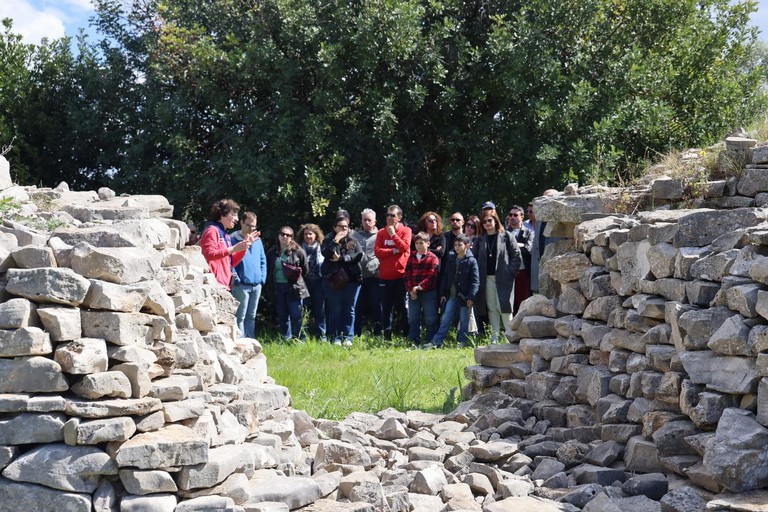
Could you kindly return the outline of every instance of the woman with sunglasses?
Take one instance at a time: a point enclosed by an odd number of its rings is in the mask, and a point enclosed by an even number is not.
[[[484,233],[480,235],[475,244],[476,249],[475,254],[478,264],[480,276],[480,289],[475,307],[479,316],[487,312],[492,331],[490,341],[495,344],[499,338],[500,325],[502,321],[505,331],[509,330],[512,311],[512,299],[515,279],[522,260],[521,253],[516,240],[511,234],[505,230],[498,216],[494,210],[484,211],[481,218]]]
[[[429,251],[433,253],[440,261],[445,253],[446,241],[443,229],[442,217],[434,211],[428,211],[421,216],[417,223],[415,232],[426,232],[429,236]],[[411,253],[415,253],[415,237],[412,242]]]
[[[476,240],[483,232],[481,222],[478,216],[474,215],[470,215],[464,225],[464,233],[467,237],[469,241],[470,247],[473,247]]]
[[[354,338],[355,310],[361,286],[362,276],[360,265],[363,255],[361,246],[350,230],[349,216],[337,215],[333,234],[328,235],[322,245],[322,254],[324,258],[322,267],[323,285],[329,316],[329,326],[328,331],[334,345],[351,346]]]
[[[294,240],[294,230],[288,226],[284,226],[279,229],[278,243],[270,249],[267,255],[268,265],[268,278],[272,281],[274,286],[275,310],[278,323],[279,334],[286,339],[296,337],[302,340],[306,337],[302,325],[301,301],[309,296],[309,292],[303,277],[308,274],[308,267],[306,254]]]

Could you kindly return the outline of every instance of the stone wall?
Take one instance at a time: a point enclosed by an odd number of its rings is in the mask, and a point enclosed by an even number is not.
[[[598,445],[612,442],[620,446],[618,467],[633,473],[661,472],[685,478],[697,486],[715,492],[726,490],[741,492],[768,487],[768,231],[768,146],[755,147],[755,141],[731,137],[720,160],[732,168],[724,180],[694,182],[662,176],[632,189],[570,186],[559,196],[536,199],[534,206],[539,220],[547,221],[546,234],[559,239],[547,247],[542,262],[541,294],[528,299],[514,319],[509,344],[480,347],[475,351],[476,365],[466,369],[469,396],[502,392],[515,404],[528,406],[560,436]],[[613,212],[646,208],[626,215]]]
[[[279,468],[285,475],[306,466],[303,451],[292,431],[286,432],[284,423],[293,421],[288,390],[268,377],[265,357],[257,340],[238,338],[233,318],[237,304],[228,292],[216,284],[198,247],[184,247],[189,234],[185,223],[171,219],[173,209],[162,196],[117,196],[110,190],[71,193],[64,184],[54,189],[14,186],[9,179],[7,161],[0,156],[0,195],[3,218],[0,227],[0,492],[0,511],[52,511],[243,510],[233,504],[249,501],[249,478],[264,468]]]

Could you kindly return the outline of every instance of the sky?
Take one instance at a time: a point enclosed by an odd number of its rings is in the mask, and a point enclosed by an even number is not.
[[[80,28],[88,29],[88,18],[93,15],[93,7],[90,0],[0,0],[0,19],[8,17],[14,19],[13,26],[14,32],[20,33],[23,37],[24,42],[38,44],[43,36],[53,39],[68,35],[74,37]],[[768,42],[768,0],[759,0],[759,9],[753,16],[753,22],[761,31],[760,38]],[[92,29],[85,32],[93,33]]]

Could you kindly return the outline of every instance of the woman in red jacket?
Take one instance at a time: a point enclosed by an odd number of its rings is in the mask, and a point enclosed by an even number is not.
[[[249,235],[243,240],[233,245],[227,231],[233,229],[238,221],[239,205],[231,199],[222,199],[212,205],[208,222],[200,240],[200,247],[212,273],[218,282],[229,290],[231,289],[232,268],[242,261],[246,251],[253,242],[253,236]]]

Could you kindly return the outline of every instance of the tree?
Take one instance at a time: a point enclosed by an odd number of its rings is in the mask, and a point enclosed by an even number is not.
[[[525,2],[490,0],[259,0],[97,0],[97,25],[105,37],[75,65],[78,103],[69,111],[88,127],[77,135],[101,150],[80,167],[82,175],[108,178],[119,191],[163,193],[182,210],[199,216],[214,199],[230,195],[274,225],[327,218],[340,206],[354,212],[399,203],[411,218],[427,209],[473,211],[488,198],[502,205],[523,203],[546,188],[574,181],[613,180],[639,159],[670,148],[705,144],[755,117],[765,106],[765,72],[757,53],[755,31],[747,26],[755,1],[732,4],[727,0],[531,0]]]

